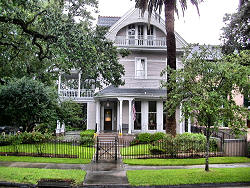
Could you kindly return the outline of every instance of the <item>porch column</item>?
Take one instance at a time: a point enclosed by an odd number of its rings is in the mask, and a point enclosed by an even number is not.
[[[96,124],[97,128],[96,126],[97,130],[97,133],[101,132],[100,131],[100,101],[96,101]]]
[[[58,84],[58,95],[60,95],[60,91],[61,81],[61,73],[59,73]]]
[[[80,97],[81,92],[80,94],[81,90],[81,72],[79,72],[78,75],[78,96],[80,99],[81,95]]]
[[[120,107],[120,119],[119,117],[120,123],[120,128],[119,126],[120,130],[121,135],[122,133],[122,121],[123,123],[122,118],[122,108],[123,100],[119,99]]]
[[[117,101],[117,132],[120,132],[120,127],[119,126],[120,122],[120,118],[118,117],[120,117],[119,113],[120,115],[119,106],[119,101]]]
[[[128,130],[128,134],[131,134],[132,124],[132,100],[134,99],[130,99],[129,102],[129,123]]]

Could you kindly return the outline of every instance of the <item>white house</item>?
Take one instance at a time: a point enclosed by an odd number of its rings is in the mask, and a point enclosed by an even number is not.
[[[151,25],[148,30],[148,20],[147,11],[142,18],[138,9],[132,9],[121,17],[107,17],[99,16],[97,25],[110,27],[106,35],[107,39],[114,41],[115,46],[119,48],[125,48],[131,50],[131,55],[124,57],[120,57],[119,61],[125,68],[125,74],[123,77],[125,85],[118,87],[108,86],[99,91],[94,88],[85,89],[84,84],[80,82],[81,78],[81,73],[76,70],[72,71],[71,75],[64,75],[64,81],[60,75],[59,84],[58,91],[62,99],[66,99],[70,98],[84,105],[87,113],[87,129],[97,129],[98,132],[109,131],[125,133],[154,132],[164,132],[166,125],[166,112],[163,108],[164,98],[166,95],[166,90],[160,88],[160,81],[167,78],[160,76],[161,71],[165,68],[167,63],[166,48],[166,36],[164,20],[154,19],[156,15],[152,15]],[[185,40],[176,32],[177,59],[177,68],[181,66],[180,58],[183,53],[183,49],[187,44]],[[177,124],[176,133],[190,132],[190,126],[188,122],[180,123],[181,112],[177,108],[176,118]],[[78,88],[73,88],[65,87],[63,82],[72,80],[78,83]],[[58,124],[58,131],[60,131],[60,125]]]

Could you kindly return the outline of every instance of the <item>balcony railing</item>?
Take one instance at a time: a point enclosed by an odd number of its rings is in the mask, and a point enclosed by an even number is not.
[[[92,89],[82,89],[81,88],[80,93],[78,89],[69,89],[71,90],[67,89],[68,90],[61,89],[60,92],[60,97],[66,98],[70,98],[74,99],[79,98],[77,99],[86,98],[92,98],[94,94],[94,90]]]
[[[115,40],[115,44],[118,46],[135,46],[140,47],[138,46],[145,47],[166,47],[166,38],[164,37],[156,37],[156,38],[151,36],[146,38],[139,37],[137,38],[127,38],[124,36],[117,36]]]

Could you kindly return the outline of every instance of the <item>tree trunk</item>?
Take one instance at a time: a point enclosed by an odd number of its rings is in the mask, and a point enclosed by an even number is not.
[[[209,171],[209,152],[210,142],[209,144],[210,136],[210,119],[207,127],[206,130],[206,160],[205,167],[205,171]]]
[[[166,39],[167,41],[167,63],[172,69],[176,70],[176,43],[174,29],[174,12],[175,8],[174,3],[175,5],[175,0],[166,0],[164,6],[165,4],[165,23],[167,35]],[[175,112],[171,117],[167,116],[166,119],[166,133],[170,134],[174,136],[176,135],[176,125]],[[168,91],[166,92],[168,93],[172,90]],[[166,78],[169,79],[169,76]]]

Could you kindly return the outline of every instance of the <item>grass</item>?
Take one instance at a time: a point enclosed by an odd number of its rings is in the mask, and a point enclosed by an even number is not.
[[[73,155],[77,155],[78,158],[91,159],[93,155],[95,150],[93,147],[89,147],[79,146],[73,145],[69,143],[57,143],[59,144],[51,143],[46,143],[44,144],[37,144],[39,145],[31,144],[22,144],[15,146],[11,145],[5,146],[0,146],[0,152],[16,152],[33,153],[37,153],[56,154],[62,154]]]
[[[149,148],[150,144],[142,144],[138,145],[135,145],[127,147],[121,148],[120,152],[122,156],[126,156],[141,155],[149,155],[150,153]]]
[[[73,158],[57,158],[41,157],[37,157],[19,156],[0,156],[0,161],[18,162],[23,162],[40,163],[57,163],[74,164],[87,164],[91,162],[91,159],[87,159]]]
[[[75,181],[75,184],[81,184],[83,181],[86,174],[86,172],[82,170],[68,170],[48,169],[27,168],[2,167],[0,167],[0,181],[14,182],[18,183],[22,183],[37,184],[37,182],[41,179],[71,179]]]
[[[205,158],[199,158],[197,159],[123,159],[123,162],[130,165],[136,165],[155,166],[173,166],[192,165],[201,165],[205,164]],[[250,163],[250,158],[244,157],[210,157],[209,159],[209,163],[212,164],[221,164],[240,163]]]
[[[250,168],[249,167],[245,168],[221,168],[211,169],[208,173],[203,169],[179,169],[157,170],[143,170],[127,171],[127,175],[129,183],[134,186],[145,185],[171,185],[190,184],[213,183],[220,183],[243,182],[250,182]]]

